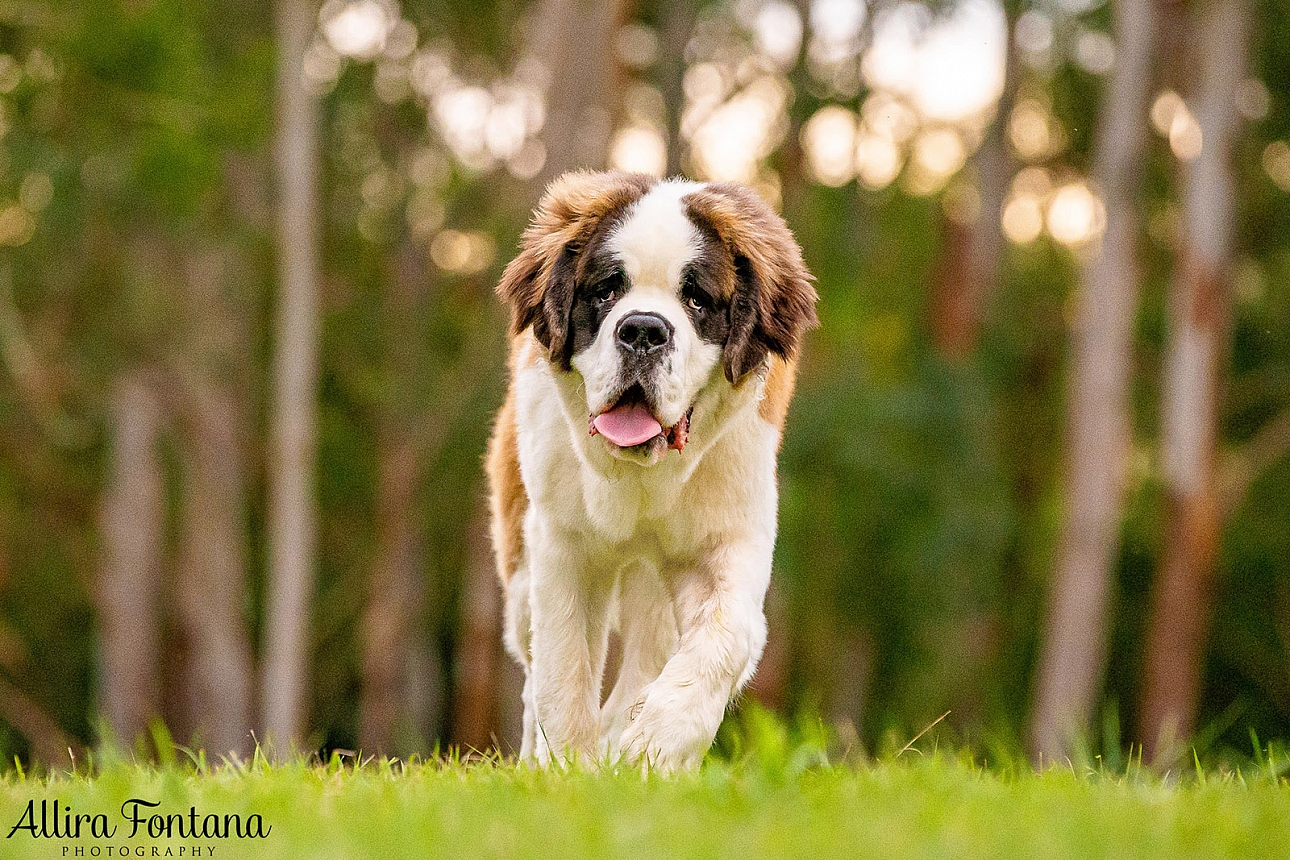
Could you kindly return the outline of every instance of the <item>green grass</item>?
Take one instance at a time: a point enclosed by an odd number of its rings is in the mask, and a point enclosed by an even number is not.
[[[1290,856],[1290,786],[1281,775],[1288,763],[1266,755],[1241,770],[1191,771],[1183,778],[1159,778],[1132,767],[1122,773],[1067,766],[1036,774],[1024,766],[987,769],[965,756],[936,752],[925,740],[926,752],[913,748],[882,761],[827,764],[816,744],[780,745],[707,762],[700,772],[669,779],[626,772],[537,772],[499,761],[363,762],[334,757],[330,762],[271,765],[258,757],[250,763],[141,765],[117,761],[97,765],[92,775],[63,772],[37,777],[13,771],[0,779],[0,858],[44,858],[84,856],[121,856],[180,856],[179,847],[215,846],[214,858],[581,858],[851,857],[876,858],[1249,858]],[[265,840],[130,838],[120,815],[122,802],[135,797],[158,802],[162,813],[260,814],[271,831]],[[75,813],[105,813],[119,829],[113,839],[38,839],[23,831],[4,839],[30,803],[56,799]]]

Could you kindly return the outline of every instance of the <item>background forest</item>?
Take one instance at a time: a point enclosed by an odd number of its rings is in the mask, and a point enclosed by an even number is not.
[[[976,749],[1054,757],[1091,750],[1115,760],[1135,743],[1164,767],[1192,749],[1217,756],[1290,735],[1290,5],[1273,0],[800,1],[452,0],[1,0],[0,5],[0,761],[66,762],[67,751],[113,738],[128,746],[160,719],[178,741],[245,755],[255,740],[406,755],[452,746],[511,749],[518,732],[518,675],[500,649],[499,599],[483,509],[481,454],[504,387],[505,315],[491,291],[545,182],[568,168],[603,166],[751,183],[783,211],[820,283],[822,327],[811,335],[781,457],[781,516],[768,650],[748,697],[790,718],[823,719],[847,745],[875,752],[937,719]]]

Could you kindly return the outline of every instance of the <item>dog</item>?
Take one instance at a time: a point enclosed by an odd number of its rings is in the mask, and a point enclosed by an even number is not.
[[[511,315],[510,384],[487,454],[494,549],[505,596],[505,645],[524,670],[522,759],[539,763],[624,761],[666,773],[698,766],[714,739],[727,705],[754,673],[767,637],[764,610],[777,524],[776,460],[803,334],[817,323],[815,289],[795,239],[781,218],[753,191],[737,184],[701,183],[611,171],[567,173],[550,184],[497,288]],[[601,705],[608,636],[616,628],[622,649],[616,681]]]

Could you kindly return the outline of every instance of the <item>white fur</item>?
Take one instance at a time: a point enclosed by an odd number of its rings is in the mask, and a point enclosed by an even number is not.
[[[757,414],[764,381],[759,373],[735,389],[723,376],[718,348],[699,339],[678,296],[681,271],[698,251],[698,236],[678,201],[694,184],[662,183],[634,206],[609,242],[627,272],[630,290],[620,299],[590,346],[572,360],[572,372],[560,372],[543,360],[521,369],[515,379],[520,473],[531,503],[524,524],[524,556],[508,587],[507,643],[526,666],[524,756],[544,763],[576,756],[589,763],[607,754],[666,771],[697,765],[711,744],[729,700],[751,676],[765,643],[764,596],[769,580],[776,525],[775,462],[779,431]],[[675,326],[676,347],[661,379],[660,420],[671,425],[693,405],[689,444],[650,463],[624,456],[602,437],[588,435],[588,416],[604,407],[619,365],[611,331],[624,313],[645,308],[665,315]],[[623,665],[602,709],[600,702],[607,638],[615,623],[622,639]]]

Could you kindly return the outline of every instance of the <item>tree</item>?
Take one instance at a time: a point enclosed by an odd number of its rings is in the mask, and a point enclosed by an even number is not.
[[[189,705],[186,723],[213,754],[245,753],[251,744],[253,671],[247,616],[247,588],[245,484],[246,386],[239,358],[246,353],[241,319],[225,294],[230,281],[238,280],[231,251],[189,252],[184,276],[192,329],[185,350],[176,356],[174,409],[181,425],[182,493],[180,552],[176,573],[176,590],[188,657],[183,685]]]
[[[1150,758],[1163,764],[1173,759],[1179,742],[1194,732],[1218,544],[1224,519],[1218,483],[1219,412],[1231,324],[1231,278],[1236,184],[1231,161],[1240,124],[1237,93],[1245,76],[1249,9],[1245,0],[1218,0],[1198,6],[1191,29],[1190,55],[1197,58],[1193,101],[1201,138],[1201,151],[1182,167],[1182,234],[1169,295],[1169,330],[1161,405],[1163,427],[1162,454],[1167,501],[1164,554],[1158,571],[1147,638],[1139,736]]]
[[[456,663],[452,735],[455,743],[466,749],[483,750],[496,741],[501,703],[496,700],[499,695],[519,695],[519,690],[506,690],[500,670],[509,658],[500,649],[503,610],[495,563],[489,544],[488,520],[482,508],[473,516],[466,529],[467,553],[463,599],[462,637]]]
[[[539,176],[539,189],[552,179],[573,168],[603,168],[616,107],[620,70],[614,55],[615,34],[630,12],[631,0],[611,0],[607,2],[588,2],[584,0],[541,0],[537,8],[529,51],[540,63],[548,76],[546,92],[546,122],[542,138],[546,151],[545,165]]]
[[[986,315],[996,292],[1004,246],[1001,219],[1009,178],[1013,170],[1008,148],[1008,124],[1016,98],[1019,74],[1013,37],[1016,12],[1009,7],[1005,30],[1009,47],[1006,52],[1003,90],[984,140],[972,159],[980,192],[980,212],[965,223],[947,217],[943,219],[944,250],[932,291],[931,326],[933,337],[940,352],[950,359],[961,360],[975,351]]]
[[[1150,0],[1122,0],[1113,6],[1118,52],[1097,129],[1091,179],[1102,196],[1106,215],[1105,234],[1084,260],[1076,293],[1077,316],[1071,330],[1071,363],[1067,385],[1067,454],[1062,531],[1040,657],[1030,743],[1033,754],[1050,760],[1066,756],[1087,727],[1099,692],[1107,648],[1107,603],[1116,560],[1132,429],[1128,397],[1139,272],[1135,250],[1138,228],[1136,195],[1146,139],[1146,115],[1151,93],[1156,35],[1155,11]]]
[[[316,402],[319,316],[318,303],[319,261],[317,232],[318,104],[303,75],[304,58],[314,30],[315,8],[311,0],[278,0],[276,6],[278,42],[278,136],[277,140],[279,289],[276,314],[269,450],[269,587],[261,694],[266,735],[283,746],[300,742],[305,728],[309,671],[308,623],[314,582],[317,518],[313,476],[316,445]]]
[[[359,713],[361,746],[366,752],[395,751],[397,725],[411,716],[407,709],[407,676],[417,623],[423,619],[425,562],[424,539],[417,514],[426,457],[418,427],[424,427],[431,416],[422,412],[422,404],[409,407],[409,392],[415,390],[416,360],[420,353],[415,325],[418,298],[429,281],[423,252],[404,239],[399,244],[383,296],[383,355],[387,380],[385,397],[377,405],[376,543],[368,581],[367,600],[362,619],[363,671]]]
[[[159,599],[162,564],[165,492],[157,446],[165,414],[151,373],[135,367],[117,375],[111,397],[111,462],[102,504],[101,526],[104,544],[97,593],[100,664],[100,707],[109,728],[120,742],[131,743],[159,713]]]

